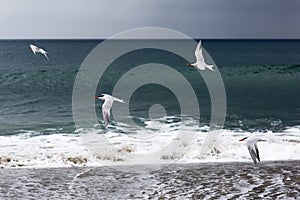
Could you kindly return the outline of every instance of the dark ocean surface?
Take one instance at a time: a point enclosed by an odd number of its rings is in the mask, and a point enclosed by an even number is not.
[[[102,40],[1,40],[0,45],[0,135],[14,135],[26,130],[37,131],[41,134],[55,134],[58,128],[60,133],[74,133],[74,127],[72,115],[72,91],[75,78],[81,64],[90,51]],[[205,40],[201,42],[216,64],[224,81],[227,99],[227,113],[225,125],[225,129],[241,129],[249,131],[282,130],[286,127],[300,125],[300,40]],[[157,63],[165,63],[177,70],[189,79],[199,99],[201,112],[201,121],[203,125],[208,124],[210,117],[210,101],[208,91],[203,81],[195,77],[195,69],[185,67],[188,61],[159,50],[147,49],[128,53],[122,56],[112,64],[113,72],[107,71],[107,77],[103,77],[103,81],[99,83],[98,92],[112,93],[113,86],[122,71],[138,64],[150,62]],[[164,105],[169,115],[180,115],[176,98],[167,89],[154,85],[148,85],[139,89],[133,96],[129,105],[131,109],[131,117],[147,118],[145,111],[152,105],[158,103]],[[49,61],[41,54],[34,55],[29,48],[29,44],[35,44],[44,48],[48,51]],[[120,41],[121,45],[137,41]],[[97,109],[100,109],[100,103],[96,103]],[[177,41],[163,41],[173,43]],[[159,94],[159,99],[155,98]]]

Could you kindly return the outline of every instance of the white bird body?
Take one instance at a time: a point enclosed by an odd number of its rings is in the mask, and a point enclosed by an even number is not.
[[[103,105],[102,106],[102,114],[105,126],[107,126],[110,121],[110,110],[112,106],[114,101],[116,101],[122,103],[126,103],[122,100],[107,94],[103,94],[100,96],[96,96],[96,99],[99,99],[104,101]]]
[[[47,52],[43,49],[31,44],[30,43],[30,47],[34,54],[39,53],[43,54],[49,61],[48,55],[47,57]]]
[[[246,140],[246,143],[247,147],[252,159],[256,165],[259,161],[260,163],[259,151],[257,146],[257,142],[262,141],[266,141],[264,140],[259,137],[253,136],[249,136],[251,137],[245,137],[238,141],[242,141]]]
[[[206,64],[204,59],[202,49],[201,40],[200,40],[196,48],[195,52],[196,62],[191,64],[188,64],[188,66],[192,66],[196,67],[201,70],[210,69],[208,70],[215,71],[213,68],[214,65],[212,65]]]

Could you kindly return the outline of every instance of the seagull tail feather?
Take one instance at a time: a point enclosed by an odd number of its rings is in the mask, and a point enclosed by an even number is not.
[[[214,65],[206,65],[206,68],[214,72],[215,70],[213,68]]]

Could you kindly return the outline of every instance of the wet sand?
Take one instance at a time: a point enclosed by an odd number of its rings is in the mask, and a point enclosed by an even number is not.
[[[186,164],[176,164],[160,166],[147,166],[143,165],[135,166],[99,167],[50,168],[37,169],[27,168],[5,168],[0,170],[0,198],[3,199],[167,199],[171,198],[184,199],[280,199],[297,199],[300,195],[300,161],[278,161],[276,162],[263,162],[256,166],[249,162],[242,163],[238,162],[234,163],[208,163]]]

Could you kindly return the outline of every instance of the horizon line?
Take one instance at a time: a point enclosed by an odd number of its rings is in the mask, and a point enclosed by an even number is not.
[[[120,38],[116,39],[112,38],[83,38],[77,37],[79,38],[0,38],[0,40],[109,40],[107,39],[112,40],[183,40],[185,39],[169,38],[159,38],[155,39],[151,38],[123,38],[125,39]],[[299,38],[192,38],[195,40],[300,40],[300,36]]]

